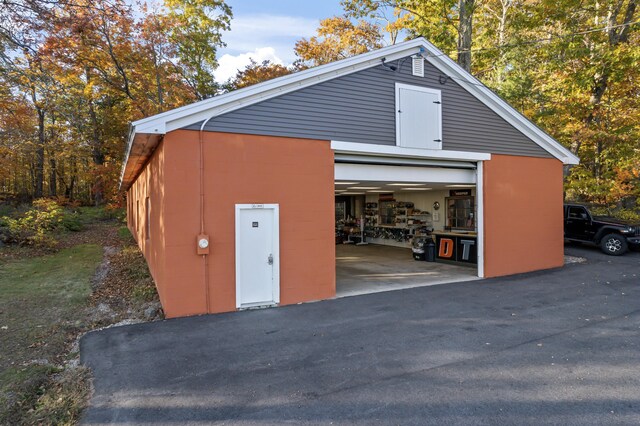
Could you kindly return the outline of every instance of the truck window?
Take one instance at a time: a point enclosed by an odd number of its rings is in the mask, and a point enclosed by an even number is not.
[[[568,217],[572,219],[579,219],[586,220],[588,219],[588,215],[586,210],[584,207],[572,206],[573,207],[569,207]]]

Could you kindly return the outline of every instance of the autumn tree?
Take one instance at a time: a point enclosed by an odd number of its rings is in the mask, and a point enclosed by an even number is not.
[[[528,30],[546,41],[543,49],[528,49],[528,54],[539,62],[532,77],[540,82],[546,101],[539,113],[539,121],[581,158],[581,165],[573,169],[567,179],[567,194],[572,197],[604,204],[613,204],[629,197],[636,198],[640,195],[637,186],[639,173],[638,152],[639,130],[637,124],[639,118],[637,81],[640,76],[640,38],[638,33],[636,0],[591,1],[574,10],[571,17],[559,16],[550,2],[541,2],[532,8],[540,17],[545,15],[555,18],[550,22],[541,21],[537,27]]]
[[[250,63],[242,70],[238,70],[235,76],[228,81],[224,86],[227,91],[231,91],[286,75],[290,74],[300,69],[293,66],[289,67],[266,60],[260,63],[256,62],[255,60],[251,59]]]
[[[341,6],[343,7],[346,17],[360,20],[365,18],[375,24],[388,35],[390,44],[396,44],[403,30],[407,28],[411,15],[408,11],[401,8],[393,1],[389,0],[341,0]]]
[[[356,23],[347,18],[337,16],[322,20],[317,30],[317,35],[308,39],[302,39],[296,42],[294,50],[303,63],[313,66],[321,65],[370,51],[382,47],[383,40],[379,28],[375,25],[363,20]]]
[[[43,58],[40,50],[43,42],[44,36],[43,26],[46,19],[50,17],[50,10],[38,1],[18,0],[5,3],[0,11],[0,68],[6,82],[23,94],[22,99],[31,103],[30,111],[34,114],[37,128],[32,143],[33,150],[30,163],[32,194],[36,197],[44,196],[45,151],[47,142],[46,137],[45,121],[49,107],[47,94],[48,84],[52,79],[47,68],[47,62]]]
[[[477,4],[476,0],[342,0],[342,4],[349,16],[366,16],[377,19],[384,17],[388,22],[387,27],[393,41],[402,28],[412,36],[422,36],[434,43],[442,50],[446,52],[456,51],[457,61],[465,70],[470,71],[471,67],[473,32],[473,19]],[[397,17],[395,21],[388,20],[390,15]]]
[[[129,122],[216,94],[219,89],[213,80],[212,71],[217,65],[215,57],[218,48],[223,45],[221,38],[222,31],[229,28],[231,9],[221,0],[168,0],[163,4],[150,7],[143,3],[135,10],[131,2],[123,0],[104,1],[78,0],[73,2],[26,0],[3,2],[0,11],[0,80],[13,89],[0,95],[0,101],[20,115],[14,116],[4,112],[0,114],[0,161],[10,169],[0,176],[1,191],[7,196],[21,198],[58,195],[98,203],[117,198],[117,185]]]
[[[640,127],[639,92],[640,48],[637,0],[589,0],[578,3],[572,1],[532,0],[343,0],[342,4],[348,17],[379,22],[390,16],[403,18],[401,31],[409,37],[424,36],[551,135],[581,157],[581,164],[567,171],[566,191],[567,197],[621,207],[634,205],[640,197]]]

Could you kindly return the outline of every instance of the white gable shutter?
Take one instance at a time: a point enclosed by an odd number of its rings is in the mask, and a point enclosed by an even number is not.
[[[442,149],[441,118],[441,98],[439,90],[397,84],[396,96],[397,116],[396,122],[397,130],[397,145],[402,147],[428,149]]]

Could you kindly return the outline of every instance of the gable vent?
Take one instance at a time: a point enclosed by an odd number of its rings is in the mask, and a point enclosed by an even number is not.
[[[412,57],[412,74],[415,76],[424,77],[424,60],[422,56],[417,55]]]

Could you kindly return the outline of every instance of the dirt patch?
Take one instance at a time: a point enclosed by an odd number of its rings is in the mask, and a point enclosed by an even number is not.
[[[123,244],[122,240],[118,234],[119,224],[115,221],[104,221],[85,225],[81,231],[73,232],[67,232],[60,236],[57,249],[61,249],[75,246],[81,244],[97,244],[106,247],[115,247]]]
[[[95,291],[96,288],[100,287],[107,277],[110,271],[111,263],[111,258],[121,250],[121,247],[107,246],[103,248],[104,251],[103,260],[97,269],[94,277],[92,281],[92,289]]]
[[[137,246],[130,244],[121,247],[105,246],[104,259],[97,271],[93,285],[93,291],[90,297],[91,304],[90,308],[94,326],[101,327],[125,320],[133,320],[150,321],[164,318],[155,286],[143,256]]]

